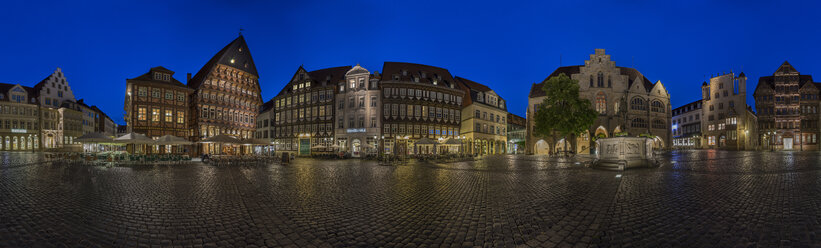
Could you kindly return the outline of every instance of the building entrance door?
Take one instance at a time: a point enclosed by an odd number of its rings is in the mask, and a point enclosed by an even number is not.
[[[355,138],[352,142],[352,157],[360,157],[361,149],[361,144],[360,140],[356,139]]]
[[[793,148],[793,138],[783,138],[784,150],[792,150]]]

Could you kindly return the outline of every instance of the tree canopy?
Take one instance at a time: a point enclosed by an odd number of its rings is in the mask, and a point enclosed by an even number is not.
[[[577,135],[583,133],[592,125],[596,118],[598,113],[593,109],[590,100],[579,98],[579,85],[577,80],[574,80],[564,74],[552,77],[545,82],[543,89],[546,93],[543,102],[537,106],[535,113],[535,121],[534,134],[540,137],[553,137],[557,134],[563,138],[573,135]]]

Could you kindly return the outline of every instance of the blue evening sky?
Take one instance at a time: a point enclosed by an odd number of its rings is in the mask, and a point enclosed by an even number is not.
[[[559,65],[561,56],[563,65],[581,64],[595,48],[605,48],[619,66],[634,66],[653,82],[660,80],[669,88],[674,108],[700,98],[700,84],[712,74],[743,70],[748,77],[748,104],[753,104],[752,93],[760,76],[771,75],[785,59],[803,74],[817,74],[815,81],[821,81],[821,63],[816,58],[821,40],[821,20],[818,16],[820,4],[812,1],[631,1],[563,1],[559,2],[493,1],[215,1],[166,2],[106,1],[4,1],[0,16],[0,46],[3,50],[0,62],[0,82],[32,86],[58,67],[62,68],[76,96],[100,107],[117,122],[122,124],[125,80],[145,73],[150,67],[163,66],[177,72],[175,78],[184,82],[186,72],[195,73],[220,49],[236,37],[241,26],[259,71],[264,100],[272,98],[302,64],[309,70],[359,63],[371,71],[380,71],[383,61],[399,61],[426,64],[447,68],[454,74],[488,85],[508,101],[509,112],[524,116],[530,84],[544,79]]]

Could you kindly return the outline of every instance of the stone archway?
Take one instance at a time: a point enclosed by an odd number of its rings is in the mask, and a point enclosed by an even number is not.
[[[551,149],[549,143],[544,140],[540,140],[536,142],[534,146],[534,154],[537,155],[548,155],[550,150]]]
[[[565,148],[565,143],[566,143],[565,139],[560,139],[556,144],[555,149],[556,153],[566,151],[563,149],[567,149],[568,151],[572,151],[573,149],[572,144],[567,143]]]

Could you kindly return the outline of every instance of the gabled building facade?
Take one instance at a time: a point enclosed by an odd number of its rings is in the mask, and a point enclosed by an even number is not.
[[[258,73],[248,47],[243,36],[241,35],[224,47],[214,56],[187,82],[187,86],[194,91],[190,98],[189,125],[193,132],[192,141],[197,141],[221,134],[231,135],[241,139],[253,138],[255,130],[256,118],[262,102]],[[226,153],[235,154],[239,152],[237,146],[206,143],[199,146],[198,153],[217,154]]]
[[[757,130],[757,118],[751,109],[746,104],[746,77],[743,72],[736,76],[733,72],[712,77],[708,82],[702,83],[702,99],[703,107],[702,112],[703,118],[701,122],[702,128],[702,134],[701,143],[703,148],[714,148],[736,150],[748,150],[757,149],[758,145]]]
[[[673,138],[673,149],[694,149],[701,148],[702,124],[701,125],[702,107],[702,100],[698,100],[684,105],[672,110],[672,123],[671,127]]]
[[[653,83],[645,77],[636,69],[616,66],[604,49],[595,49],[595,53],[582,65],[559,67],[544,80],[540,83],[532,85],[528,101],[527,116],[528,125],[527,154],[550,154],[561,151],[568,147],[568,150],[577,153],[589,153],[594,144],[592,136],[600,137],[623,136],[644,136],[651,137],[655,140],[654,147],[660,149],[670,147],[671,138],[670,119],[671,119],[670,96],[663,84],[659,81]],[[599,115],[587,132],[581,134],[574,140],[554,140],[550,137],[537,137],[532,133],[535,123],[532,117],[545,96],[543,89],[544,84],[547,80],[560,74],[564,74],[578,81],[580,89],[580,97],[590,101]]]
[[[819,122],[819,91],[821,84],[814,82],[811,75],[800,74],[792,65],[785,61],[771,76],[760,77],[759,82],[753,94],[756,101],[756,109],[758,113],[758,124],[759,130],[758,134],[762,149],[771,150],[818,150]]]
[[[427,154],[436,153],[437,146],[429,144],[428,140],[439,142],[460,137],[462,102],[465,94],[447,69],[427,65],[398,62],[385,62],[381,79],[379,83],[382,91],[382,119],[381,146],[385,154]]]
[[[481,155],[490,154],[501,154],[506,153],[507,141],[507,122],[508,114],[505,100],[494,91],[485,85],[460,77],[456,77],[455,80],[460,88],[465,92],[465,97],[462,102],[460,134],[463,138],[465,153]]]
[[[175,72],[160,66],[158,66],[139,76],[126,80],[126,89],[124,109],[128,132],[136,132],[154,138],[166,135],[172,135],[188,139],[191,134],[189,121],[190,103],[189,98],[193,90],[173,77]],[[113,132],[113,126],[109,127],[107,122],[100,123],[100,116],[94,120],[97,124],[93,130],[102,130],[107,133]],[[100,128],[100,124],[107,125]],[[95,111],[90,106],[90,111]]]
[[[5,151],[32,151],[40,149],[40,139],[41,135],[39,127],[39,108],[35,89],[17,84],[10,84],[0,83],[0,150]]]
[[[345,74],[352,68],[349,66],[333,67],[308,72],[301,65],[286,85],[273,99],[273,118],[271,138],[277,151],[293,153],[303,156],[309,155],[313,152],[324,152],[331,151],[334,144],[335,96],[338,87],[345,83]]]
[[[336,95],[337,103],[337,108],[335,113],[336,125],[334,138],[335,142],[343,151],[347,151],[352,157],[359,157],[365,154],[376,154],[380,146],[378,142],[381,135],[381,120],[380,116],[381,104],[378,73],[372,74],[360,65],[356,65],[345,73],[345,82],[339,84]]]
[[[40,140],[42,149],[53,149],[62,148],[67,144],[78,148],[80,143],[73,141],[78,137],[76,132],[69,131],[69,135],[65,135],[63,128],[68,127],[74,129],[74,124],[83,122],[83,116],[74,114],[75,111],[81,111],[76,103],[75,96],[64,75],[61,68],[57,68],[54,72],[38,83],[34,87],[40,107]],[[61,108],[74,108],[72,109],[65,109],[61,110]],[[69,113],[66,117],[62,113]]]

